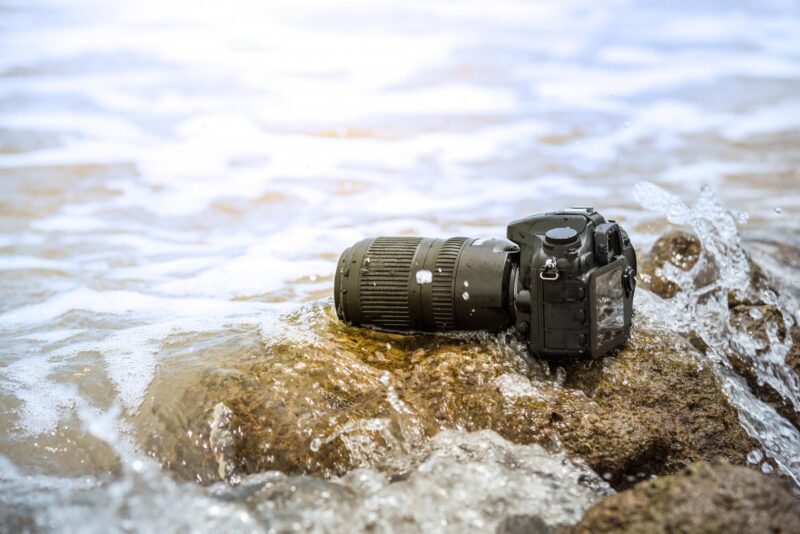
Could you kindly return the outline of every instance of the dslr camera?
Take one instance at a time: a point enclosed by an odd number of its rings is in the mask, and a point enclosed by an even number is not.
[[[620,226],[589,207],[579,207],[527,217],[510,223],[507,228],[507,239],[453,237],[446,239],[411,237],[381,237],[365,239],[345,250],[339,259],[335,279],[335,305],[338,318],[348,324],[396,333],[442,332],[462,330],[501,331],[512,327],[519,338],[526,341],[533,355],[549,359],[597,358],[624,343],[630,335],[633,297],[636,283],[636,256],[628,235]]]

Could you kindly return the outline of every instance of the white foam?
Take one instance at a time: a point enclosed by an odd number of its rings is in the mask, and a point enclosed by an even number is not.
[[[61,330],[51,330],[33,333],[17,337],[20,339],[39,341],[47,343],[53,343],[65,340],[87,331],[84,329],[63,329]]]
[[[495,378],[493,383],[504,397],[511,400],[521,397],[541,397],[541,393],[538,393],[529,379],[521,375],[514,373],[505,373]]]
[[[77,407],[83,402],[75,384],[66,384],[54,381],[50,377],[58,368],[58,360],[51,355],[28,355],[0,369],[0,375],[5,378],[3,385],[4,389],[11,391],[21,403],[18,424],[24,434],[29,435],[42,434],[54,430],[60,419],[63,412]]]
[[[34,269],[57,270],[66,271],[76,267],[68,262],[57,260],[26,256],[0,256],[0,270],[21,270]]]
[[[57,295],[43,302],[18,308],[0,315],[0,327],[9,328],[16,326],[40,324],[48,322],[70,311],[80,310],[100,314],[116,314],[132,319],[143,316],[153,320],[178,317],[190,317],[208,315],[234,315],[238,313],[256,312],[260,307],[254,303],[236,302],[200,298],[178,299],[165,298],[129,291],[96,291],[86,288],[80,288]]]

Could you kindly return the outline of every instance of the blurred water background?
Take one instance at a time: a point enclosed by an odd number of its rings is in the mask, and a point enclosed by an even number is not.
[[[31,503],[46,515],[41,525],[87,527],[87,516],[60,508],[66,496],[85,493],[88,508],[125,516],[114,491],[196,510],[194,528],[214,529],[218,515],[252,529],[260,523],[244,510],[209,512],[208,495],[192,483],[180,485],[138,456],[143,437],[157,427],[151,412],[193,386],[204,370],[234,363],[287,329],[285,314],[330,296],[337,254],[356,240],[372,235],[503,236],[507,221],[529,214],[575,205],[592,205],[624,225],[641,251],[669,226],[664,211],[650,211],[647,197],[669,192],[694,205],[704,184],[736,219],[745,249],[796,298],[800,290],[800,7],[795,1],[696,2],[350,1],[342,2],[182,1],[0,1],[0,491],[7,506]],[[645,180],[659,189],[635,197],[633,187]],[[798,321],[796,299],[785,304]]]

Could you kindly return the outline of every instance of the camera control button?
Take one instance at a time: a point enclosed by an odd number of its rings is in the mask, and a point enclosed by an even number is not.
[[[559,244],[570,243],[579,235],[575,229],[568,227],[560,227],[558,228],[552,228],[545,233],[545,237],[548,242],[555,244]]]

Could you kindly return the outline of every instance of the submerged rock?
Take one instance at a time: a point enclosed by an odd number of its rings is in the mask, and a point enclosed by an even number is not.
[[[800,532],[800,508],[794,497],[776,480],[746,468],[736,467],[724,462],[711,464],[699,461],[677,474],[642,482],[627,491],[608,497],[591,508],[577,525],[569,531],[573,534],[599,532],[617,533],[628,532],[682,532],[686,533],[717,532],[750,532],[779,533]]]
[[[517,342],[485,334],[458,337],[393,335],[348,327],[337,321],[329,304],[317,303],[286,319],[279,333],[266,336],[262,354],[235,368],[210,371],[180,400],[180,414],[187,422],[187,431],[172,435],[159,434],[149,444],[150,451],[169,467],[190,480],[213,481],[221,477],[236,481],[243,475],[272,470],[293,474],[339,475],[358,467],[376,468],[390,475],[402,475],[418,462],[428,440],[442,429],[492,430],[514,443],[537,443],[584,460],[618,489],[652,474],[671,473],[693,461],[721,456],[741,465],[753,445],[738,423],[736,410],[728,403],[711,369],[703,365],[695,349],[677,335],[636,327],[629,343],[616,354],[597,361],[576,363],[552,370],[543,362],[528,359],[524,347]]]

